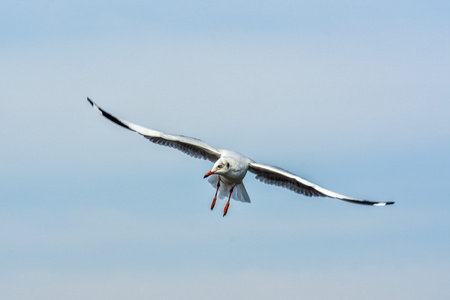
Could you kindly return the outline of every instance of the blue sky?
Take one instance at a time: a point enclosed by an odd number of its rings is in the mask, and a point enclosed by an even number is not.
[[[450,39],[449,4],[444,1],[252,1],[76,1],[4,1],[0,3],[1,52],[0,167],[0,298],[5,299],[180,299],[250,299],[333,299],[444,299],[450,296],[447,280],[450,275],[449,201],[450,163],[450,87]],[[223,200],[212,213],[208,208],[215,192],[203,177],[212,164],[154,144],[103,119],[86,103],[87,96],[115,115],[149,128],[201,138],[214,147],[236,150],[262,163],[279,166],[333,191],[355,197],[384,201],[397,201],[394,206],[378,208],[358,206],[332,199],[304,197],[260,182],[249,176],[244,180],[252,204],[232,202],[227,216],[222,218]]]

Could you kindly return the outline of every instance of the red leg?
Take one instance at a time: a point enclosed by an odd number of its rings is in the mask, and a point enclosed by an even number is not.
[[[211,209],[212,211],[214,207],[216,202],[217,196],[218,191],[220,186],[220,178],[218,178],[217,188],[216,191],[215,196],[211,205]]]
[[[231,195],[233,191],[234,187],[234,186],[230,189],[228,201],[224,209],[224,213],[223,215],[224,217],[227,213],[229,207]]]

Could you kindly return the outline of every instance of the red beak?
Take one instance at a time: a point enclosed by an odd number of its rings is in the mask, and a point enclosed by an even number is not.
[[[206,178],[215,173],[215,172],[210,171],[206,173],[204,177],[205,178]]]

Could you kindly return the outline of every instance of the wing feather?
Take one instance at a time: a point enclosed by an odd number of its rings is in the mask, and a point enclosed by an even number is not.
[[[87,98],[87,99],[94,109],[98,111],[102,115],[111,121],[122,127],[138,133],[154,143],[157,144],[170,147],[178,150],[192,157],[207,160],[214,162],[219,158],[221,154],[220,152],[199,139],[178,135],[167,134],[154,130],[143,127],[115,117],[104,110],[94,103],[91,99]]]
[[[280,168],[252,162],[249,165],[249,171],[255,174],[257,179],[265,183],[283,187],[306,196],[316,196],[325,197],[323,196],[334,198],[353,203],[365,205],[382,206],[393,204],[395,202],[377,202],[357,199],[349,197],[330,191],[308,181],[287,171]]]

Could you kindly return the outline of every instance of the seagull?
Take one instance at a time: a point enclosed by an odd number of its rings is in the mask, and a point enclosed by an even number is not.
[[[243,180],[248,171],[255,174],[257,179],[265,183],[286,188],[296,193],[310,197],[314,196],[321,197],[329,197],[357,204],[373,206],[384,206],[394,204],[394,202],[377,202],[357,199],[349,197],[330,191],[289,172],[280,168],[268,165],[258,163],[247,157],[239,153],[233,151],[221,149],[216,149],[198,139],[181,135],[169,134],[143,127],[118,118],[110,114],[101,108],[88,97],[87,99],[94,109],[109,120],[127,129],[137,133],[154,143],[176,149],[195,158],[208,160],[214,163],[213,168],[204,175],[216,190],[211,206],[211,210],[213,210],[218,196],[222,199],[228,196],[228,200],[224,208],[223,217],[227,214],[231,199],[247,203],[251,202],[248,194],[243,183]]]

